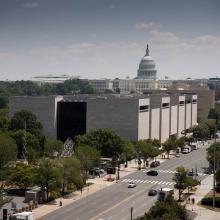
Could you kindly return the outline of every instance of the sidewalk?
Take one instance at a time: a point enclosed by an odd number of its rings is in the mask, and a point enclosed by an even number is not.
[[[76,191],[68,196],[69,197],[60,198],[56,199],[56,200],[49,204],[44,204],[33,210],[34,215],[35,219],[37,219],[54,211],[70,204],[91,194],[96,192],[97,191],[102,189],[115,183],[115,181],[113,182],[108,182],[103,180],[103,178],[97,178],[93,179],[88,179],[87,183],[92,183],[94,184],[84,187],[82,192],[80,191]],[[62,201],[62,207],[60,207],[60,201]]]
[[[195,205],[189,204],[186,205],[186,208],[196,214],[196,217],[192,219],[197,220],[216,220],[220,219],[220,212],[216,212],[209,209],[207,209],[201,206],[197,205],[206,194],[212,189],[213,189],[213,175],[210,175],[201,182],[201,185],[198,186],[196,192],[190,197],[195,199]]]

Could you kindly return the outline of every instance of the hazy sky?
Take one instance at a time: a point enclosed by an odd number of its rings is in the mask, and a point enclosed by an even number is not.
[[[140,59],[144,56],[147,42],[149,43],[150,55],[154,58],[158,72],[158,79],[168,76],[172,79],[191,77],[195,78],[220,77],[220,0],[0,0],[0,80],[30,79],[34,76],[51,74],[56,75],[64,74],[76,76],[83,78],[124,78],[128,76],[132,78],[136,76]]]

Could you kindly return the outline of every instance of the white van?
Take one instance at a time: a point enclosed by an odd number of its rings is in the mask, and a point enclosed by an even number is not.
[[[171,188],[160,188],[162,189],[158,191],[158,200],[161,201],[165,201],[166,200],[168,195],[173,195],[174,194],[174,190]]]

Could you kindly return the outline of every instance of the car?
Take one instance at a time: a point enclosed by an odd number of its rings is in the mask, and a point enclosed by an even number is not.
[[[150,165],[150,167],[155,167],[160,166],[160,161],[153,161]]]
[[[135,188],[136,187],[136,183],[132,182],[129,182],[128,184],[128,188]]]
[[[189,171],[188,174],[188,176],[193,176],[191,177],[195,176],[198,176],[198,174],[193,172],[194,171]]]
[[[180,154],[176,154],[175,157],[180,157]]]
[[[148,192],[149,197],[150,196],[154,196],[157,195],[157,190],[155,189],[150,189]]]
[[[188,176],[194,176],[194,172],[193,171],[189,171],[188,174]]]
[[[155,163],[158,165],[156,166],[160,166],[160,161],[155,161]]]
[[[155,170],[151,170],[147,172],[147,175],[152,176],[157,176],[158,174],[159,173]]]

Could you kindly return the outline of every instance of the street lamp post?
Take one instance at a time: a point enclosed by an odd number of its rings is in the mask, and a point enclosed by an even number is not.
[[[117,178],[119,181],[120,177],[120,173],[119,175],[120,167],[120,161],[118,159],[118,170],[117,168],[118,175],[116,176],[118,176]]]
[[[217,118],[215,118],[215,125],[214,140],[214,158],[213,173],[213,208],[215,208],[215,184],[216,170],[216,137],[217,123]]]

